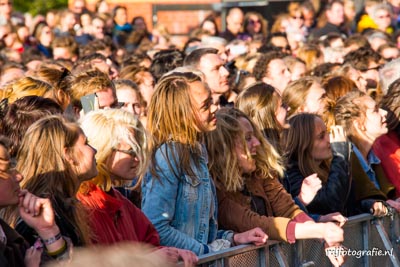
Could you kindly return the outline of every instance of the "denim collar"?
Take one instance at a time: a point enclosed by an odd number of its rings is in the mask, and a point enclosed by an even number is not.
[[[366,162],[359,149],[353,144],[352,143],[352,148],[358,159],[364,171],[368,176],[371,181],[379,188],[380,188],[379,184],[377,181],[374,170],[372,168],[372,164],[376,165],[381,163],[380,159],[377,157],[371,149],[367,156],[367,162]]]

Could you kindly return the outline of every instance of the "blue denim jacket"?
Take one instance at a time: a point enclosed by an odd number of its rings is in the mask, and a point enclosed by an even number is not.
[[[201,157],[192,158],[191,161],[198,160],[198,168],[193,167],[196,177],[190,177],[186,174],[181,172],[180,166],[174,166],[174,162],[170,160],[170,166],[167,162],[167,158],[171,159],[176,152],[172,142],[172,148],[164,143],[156,152],[155,159],[158,165],[157,173],[161,179],[154,178],[149,171],[146,174],[142,186],[142,210],[156,228],[160,236],[161,245],[166,246],[170,246],[190,250],[199,255],[204,254],[209,252],[208,244],[218,238],[227,239],[230,241],[233,236],[233,231],[217,231],[217,203],[215,187],[209,173],[207,165],[207,154],[205,148],[201,147],[203,152]],[[175,174],[180,175],[177,178]],[[172,171],[169,166],[174,169]]]

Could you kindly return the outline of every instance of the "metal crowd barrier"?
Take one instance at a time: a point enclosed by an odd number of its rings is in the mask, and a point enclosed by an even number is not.
[[[244,245],[234,247],[220,252],[207,254],[199,257],[198,266],[227,267],[251,267],[276,266],[291,267],[328,266],[332,266],[328,258],[325,254],[324,243],[320,240],[311,239],[313,240],[300,240],[291,245],[287,243],[272,241],[268,241],[266,245],[262,246]],[[375,218],[368,214],[362,214],[349,218],[344,227],[344,240],[343,245],[352,250],[353,255],[349,255],[344,266],[384,267],[389,266],[400,267],[399,259],[400,251],[400,221],[399,214],[395,214],[391,217]],[[378,256],[379,251],[388,251],[389,255],[383,256]]]

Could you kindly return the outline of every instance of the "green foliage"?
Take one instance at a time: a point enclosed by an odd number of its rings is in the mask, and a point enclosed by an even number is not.
[[[14,10],[22,12],[28,12],[33,15],[42,14],[42,15],[46,14],[47,11],[54,9],[60,9],[67,8],[68,6],[68,0],[18,0],[14,0],[13,3]]]

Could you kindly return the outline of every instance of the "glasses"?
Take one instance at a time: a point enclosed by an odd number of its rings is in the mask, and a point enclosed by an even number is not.
[[[115,148],[112,150],[126,154],[134,158],[137,158],[137,155],[135,151],[131,149],[127,150],[117,149]]]
[[[251,24],[252,25],[261,23],[260,20],[249,20],[249,24]]]
[[[0,3],[0,6],[7,6],[5,5],[11,6],[12,4],[12,2],[2,2],[4,3]]]
[[[381,65],[377,65],[379,66],[369,68],[361,69],[360,70],[361,72],[365,72],[370,70],[374,70],[379,71],[382,66]]]
[[[382,15],[378,16],[379,19],[390,18],[391,17],[390,14],[386,14],[388,15]]]
[[[294,19],[304,20],[304,17],[302,16],[292,16],[293,20]]]

